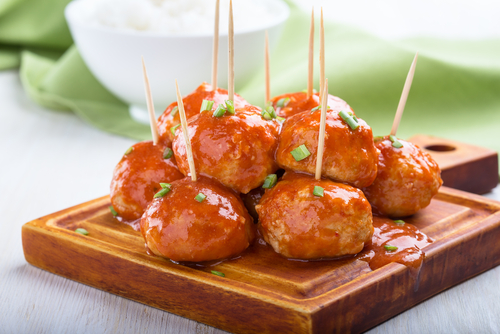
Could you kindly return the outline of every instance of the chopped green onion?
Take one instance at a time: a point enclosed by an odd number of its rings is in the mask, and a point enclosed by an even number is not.
[[[272,117],[267,111],[263,110],[261,114],[264,119],[268,120],[272,120]]]
[[[170,130],[173,135],[175,136],[175,133],[176,129],[180,127],[181,125],[182,124],[178,124],[172,127],[171,128]]]
[[[113,206],[109,206],[109,209],[114,217],[117,217],[118,215],[118,214],[114,208]]]
[[[320,109],[321,107],[321,105],[319,105],[316,107],[311,109],[311,113],[315,112],[315,111]]]
[[[178,112],[178,106],[176,106],[171,110],[170,114],[173,118]]]
[[[389,137],[392,143],[392,146],[396,148],[400,148],[404,146],[403,145],[394,135],[390,135]]]
[[[74,231],[77,233],[84,235],[88,235],[89,233],[88,231],[82,228],[78,228]]]
[[[206,197],[207,196],[202,193],[199,193],[195,198],[195,200],[201,203],[202,202],[203,202]]]
[[[277,175],[275,174],[269,174],[266,178],[262,187],[263,188],[265,189],[269,189],[275,186],[277,182]]]
[[[382,140],[385,138],[382,136],[377,136],[375,137],[374,138],[374,142],[377,142]]]
[[[306,158],[311,154],[308,150],[306,146],[304,144],[291,151],[292,156],[293,156],[296,161],[300,161]]]
[[[394,223],[398,225],[403,225],[406,223],[402,220],[395,220]]]
[[[160,185],[162,189],[171,188],[171,184],[167,183],[160,183]]]
[[[358,122],[355,120],[354,120],[353,116],[350,115],[344,111],[340,111],[339,114],[344,121],[350,126],[352,130],[356,130],[359,126]]]
[[[158,198],[163,197],[169,192],[170,192],[171,189],[168,187],[164,188],[162,187],[163,189],[159,191],[159,192],[154,195],[154,198]]]
[[[324,188],[323,188],[319,186],[314,186],[313,194],[316,196],[321,197],[325,196],[324,195]]]
[[[167,147],[167,149],[166,147],[163,153],[163,158],[165,159],[169,159],[173,154],[173,150],[171,148]]]
[[[200,113],[204,111],[210,111],[212,109],[214,102],[215,101],[207,100],[203,100],[202,103],[200,110]]]
[[[214,110],[213,116],[216,117],[221,117],[226,113],[226,109],[224,108],[222,104],[219,104],[215,111]]]
[[[226,100],[225,103],[228,114],[229,112],[232,115],[236,114],[235,113],[234,104],[233,100]]]
[[[225,274],[221,272],[217,271],[213,271],[212,269],[211,273],[218,276],[223,277],[225,277]]]
[[[267,111],[274,120],[277,116],[276,112],[273,106],[270,106],[266,108]]]
[[[133,152],[134,148],[135,147],[130,147],[125,151],[124,155],[128,155]]]
[[[282,117],[278,116],[275,118],[281,123],[283,123],[286,119]]]
[[[398,247],[390,245],[385,245],[384,248],[388,251],[394,251],[398,249]]]
[[[290,99],[289,97],[285,97],[287,98],[283,98],[277,101],[276,106],[280,108],[283,108],[284,107],[289,103]]]

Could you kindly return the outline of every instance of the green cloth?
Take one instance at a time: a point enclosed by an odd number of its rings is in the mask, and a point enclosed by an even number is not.
[[[360,117],[364,119],[372,126],[375,135],[383,135],[389,132],[405,79],[415,52],[419,50],[419,58],[412,88],[398,133],[398,137],[405,138],[417,133],[434,135],[500,150],[500,120],[500,39],[469,42],[422,39],[388,42],[360,30],[326,21],[325,27],[327,76],[331,94],[339,96],[348,102]],[[72,43],[61,12],[68,0],[51,0],[51,9],[47,10],[47,1],[33,0],[0,0],[0,70],[20,65],[22,82],[29,96],[39,104],[55,110],[71,110],[91,124],[106,131],[140,140],[150,138],[149,127],[133,122],[128,113],[128,107],[101,86],[86,67],[75,47],[70,47],[61,57],[57,56]],[[292,5],[292,11],[281,39],[271,57],[271,83],[272,95],[303,90],[306,86],[309,15]],[[262,105],[264,93],[264,76],[263,69],[237,91],[252,104]]]

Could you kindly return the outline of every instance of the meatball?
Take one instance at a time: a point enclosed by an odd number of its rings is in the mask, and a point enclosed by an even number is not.
[[[395,148],[389,136],[377,138],[374,143],[381,153],[378,159],[378,173],[377,177],[371,186],[363,189],[366,196],[374,209],[374,212],[394,218],[408,216],[429,205],[432,198],[438,192],[439,188],[442,184],[439,167],[429,154],[423,152],[415,145],[409,142],[399,139],[403,147]]]
[[[153,145],[153,141],[145,141],[133,145],[122,158],[114,170],[113,177],[111,183],[110,196],[113,207],[120,217],[129,221],[139,219],[157,191],[161,189],[159,182],[169,182],[185,177],[177,168],[174,157],[164,159],[164,153],[165,147],[160,145]]]
[[[200,113],[200,111],[203,100],[209,100],[214,101],[214,108],[228,100],[228,91],[220,88],[214,91],[209,83],[202,83],[194,92],[184,97],[183,101],[187,120]],[[171,132],[171,128],[181,123],[180,120],[180,116],[177,109],[177,102],[174,102],[168,106],[164,112],[158,119],[158,130],[161,142],[169,146],[175,136]],[[250,104],[237,94],[235,94],[233,103],[235,108],[243,107]],[[172,111],[175,107],[175,111],[172,116]]]
[[[215,117],[213,111],[206,111],[199,113],[188,122],[188,129],[196,171],[203,175],[213,177],[226,186],[242,193],[247,193],[252,189],[262,185],[267,175],[276,171],[278,167],[274,160],[275,153],[277,146],[280,123],[276,120],[265,120],[260,113],[260,108],[252,106],[236,109],[234,115],[227,113],[220,117]],[[188,176],[189,169],[186,148],[181,126],[176,131],[176,135],[173,142],[173,148],[180,171]]]
[[[276,111],[277,115],[281,117],[287,118],[301,112],[310,110],[319,106],[320,105],[319,94],[315,93],[308,100],[307,93],[301,92],[285,94],[274,97],[271,102]],[[328,101],[328,107],[334,110],[341,110],[352,111],[349,105],[344,101],[338,97],[329,94]]]
[[[371,128],[361,119],[357,118],[359,126],[354,130],[339,116],[339,110],[328,110],[326,117],[325,142],[322,167],[322,174],[336,181],[346,183],[360,188],[369,186],[374,180],[377,174],[377,160],[378,152],[375,147]],[[280,137],[276,158],[280,167],[290,170],[314,174],[316,165],[319,130],[321,114],[320,109],[312,112],[308,111],[302,112],[290,117],[285,121]],[[291,152],[304,145],[310,154],[298,162]]]
[[[258,227],[266,242],[270,244],[275,251],[289,258],[307,259],[332,258],[360,252],[366,243],[370,241],[373,233],[372,214],[370,205],[361,191],[353,187],[325,179],[319,180],[307,175],[287,172],[282,179],[272,189],[267,190],[256,209],[259,215],[259,222]],[[323,197],[318,197],[313,192],[316,185],[324,189]]]
[[[188,177],[171,183],[170,190],[166,195],[153,200],[146,210],[141,220],[141,232],[150,250],[156,255],[168,258],[174,261],[200,262],[230,258],[236,256],[247,248],[255,238],[255,226],[241,199],[230,190],[217,183],[216,181],[201,177],[200,179],[194,182]],[[199,194],[204,194],[200,199]]]

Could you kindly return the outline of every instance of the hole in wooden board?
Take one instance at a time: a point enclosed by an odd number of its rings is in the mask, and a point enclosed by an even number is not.
[[[450,145],[442,144],[437,144],[435,145],[431,145],[425,146],[425,149],[432,151],[443,152],[447,152],[456,150],[456,147]]]

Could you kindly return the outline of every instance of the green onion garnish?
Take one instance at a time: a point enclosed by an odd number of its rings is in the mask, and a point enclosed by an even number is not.
[[[232,100],[226,100],[225,103],[228,114],[229,113],[233,115],[235,114],[234,103]]]
[[[170,187],[163,188],[162,186],[163,189],[159,191],[159,192],[154,195],[154,198],[158,198],[163,197],[171,190]]]
[[[178,124],[172,127],[171,128],[170,130],[173,135],[175,136],[175,132],[177,128],[181,126],[181,124]]]
[[[160,185],[162,189],[171,188],[171,184],[167,183],[160,183]]]
[[[285,97],[287,98],[283,98],[277,101],[276,106],[280,108],[283,108],[284,107],[289,103],[290,99],[289,97]]]
[[[394,135],[390,135],[389,137],[392,143],[392,146],[396,148],[400,148],[404,146],[403,145]]]
[[[129,147],[125,152],[124,155],[128,155],[133,152],[134,148],[133,147]]]
[[[215,101],[207,100],[203,100],[202,103],[200,110],[200,113],[204,111],[208,111],[212,109],[214,102]]]
[[[278,116],[275,118],[281,123],[283,123],[286,119],[282,117]]]
[[[178,106],[176,106],[171,110],[170,114],[173,118],[178,112]]]
[[[352,130],[356,130],[359,126],[358,122],[349,114],[344,111],[340,111],[339,114],[344,121],[350,126]]]
[[[267,111],[263,110],[261,114],[264,119],[267,120],[272,120],[272,117]]]
[[[262,187],[263,188],[265,189],[269,189],[275,186],[277,182],[277,175],[275,174],[269,174],[266,178]]]
[[[222,277],[225,277],[225,274],[221,272],[217,271],[211,271],[212,274]]]
[[[321,197],[325,196],[324,195],[324,188],[323,188],[319,186],[314,186],[313,194],[316,196]]]
[[[207,196],[202,193],[199,193],[195,198],[195,200],[201,203],[202,202],[203,202],[206,197]]]
[[[267,111],[273,119],[277,118],[277,115],[275,110],[273,106],[270,106],[266,108]]]
[[[302,145],[301,145],[292,151],[291,152],[292,156],[294,157],[296,161],[300,161],[306,158],[311,154],[308,150],[307,148],[304,144]]]
[[[117,217],[118,215],[118,214],[114,208],[113,206],[109,206],[109,209],[114,217]]]
[[[388,251],[394,251],[398,249],[398,247],[390,245],[385,245],[384,248]]]
[[[310,112],[312,113],[315,112],[315,111],[320,109],[321,107],[321,105],[316,106],[318,107],[312,108]]]
[[[166,147],[163,153],[163,158],[165,159],[169,159],[173,154],[173,150],[171,148],[167,147],[167,149]]]
[[[84,235],[88,235],[89,233],[88,231],[82,228],[78,228],[74,231],[77,233]]]
[[[395,220],[394,223],[398,225],[403,225],[406,223],[402,220]]]
[[[215,111],[214,110],[213,116],[216,117],[222,117],[225,113],[227,111],[222,104],[219,104]]]

